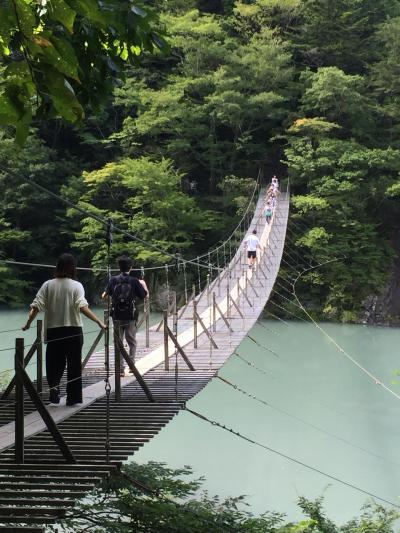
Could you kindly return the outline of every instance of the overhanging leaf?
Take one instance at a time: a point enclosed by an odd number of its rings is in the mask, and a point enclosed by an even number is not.
[[[76,16],[76,12],[63,0],[52,0],[49,4],[49,15],[55,20],[61,22],[68,31],[72,33],[74,21]]]
[[[34,29],[36,25],[36,19],[35,14],[33,10],[35,8],[35,4],[29,5],[23,0],[13,0],[15,8],[17,15],[17,25],[21,30],[25,38],[29,39],[32,34]]]

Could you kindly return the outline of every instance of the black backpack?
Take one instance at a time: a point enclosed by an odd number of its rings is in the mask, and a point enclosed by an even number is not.
[[[121,276],[117,281],[112,294],[112,307],[111,314],[114,319],[119,320],[133,320],[135,309],[134,292],[131,278],[127,276]]]

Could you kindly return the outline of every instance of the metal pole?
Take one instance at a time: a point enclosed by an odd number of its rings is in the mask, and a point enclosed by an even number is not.
[[[213,294],[213,321],[212,319],[213,327],[213,331],[215,334],[216,330],[216,295],[214,291]]]
[[[178,329],[178,315],[177,302],[177,298],[176,291],[174,291],[173,294],[173,332],[176,337],[177,337]]]
[[[144,303],[145,309],[145,327],[146,345],[147,349],[150,345],[150,301],[148,296],[147,296]]]
[[[167,328],[168,326],[168,311],[164,311],[163,315],[164,333],[164,367],[165,371],[169,371],[169,361],[168,334]]]
[[[22,378],[20,371],[20,366],[24,366],[24,338],[17,338],[15,345],[15,374],[16,378],[15,395],[15,463],[24,463],[24,390]]]
[[[194,347],[196,350],[198,346],[197,339],[197,303],[194,299],[193,302],[193,314],[194,332]]]
[[[115,402],[121,402],[121,370],[120,349],[117,342],[116,337],[118,337],[122,343],[121,334],[121,329],[118,321],[114,321],[114,360],[115,382]]]
[[[108,325],[107,326],[104,337],[104,366],[107,372],[107,368],[109,370],[110,361],[109,356],[109,344],[110,336],[108,306],[107,307],[104,311],[104,315],[103,316],[104,320],[104,324]]]
[[[173,298],[174,305],[173,314],[173,333],[176,339],[177,339],[178,333],[178,317],[177,302],[177,298],[176,291],[174,291]],[[175,366],[175,396],[176,402],[178,399],[178,380],[179,376],[178,371],[178,351],[176,346],[174,344]]]
[[[37,323],[37,366],[36,389],[38,394],[42,394],[43,388],[43,343],[42,345],[43,339],[43,335],[42,320],[38,320]]]

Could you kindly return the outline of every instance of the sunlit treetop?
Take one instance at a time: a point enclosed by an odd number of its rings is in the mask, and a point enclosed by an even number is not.
[[[167,45],[156,29],[158,20],[153,11],[137,2],[128,0],[0,0],[0,125],[14,126],[18,143],[23,144],[33,117],[55,118],[60,117],[70,122],[78,122],[83,118],[87,109],[96,111],[110,93],[116,78],[120,77],[124,62],[135,61],[143,51],[167,50]]]

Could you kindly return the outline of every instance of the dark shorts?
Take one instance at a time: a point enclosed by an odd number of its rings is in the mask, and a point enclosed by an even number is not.
[[[256,258],[256,251],[248,251],[247,253],[247,257],[250,258]]]

